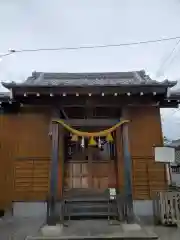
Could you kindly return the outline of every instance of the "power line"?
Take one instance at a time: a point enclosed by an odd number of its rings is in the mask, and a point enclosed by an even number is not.
[[[58,51],[73,50],[90,49],[106,48],[113,47],[118,47],[129,46],[138,45],[154,43],[168,41],[175,40],[179,39],[180,42],[180,36],[176,36],[178,37],[164,38],[152,40],[143,41],[135,42],[124,43],[116,44],[98,45],[89,46],[71,47],[67,47],[49,48],[45,48],[29,49],[11,50],[10,49],[8,53],[1,55],[0,54],[0,58],[2,58],[10,55],[16,53],[31,52],[48,51]]]
[[[0,54],[0,59],[4,57],[8,56],[16,52],[17,51],[9,51],[8,53],[4,54]]]
[[[173,58],[171,58],[169,63],[166,65],[165,69],[169,68],[173,62],[178,56],[180,51],[180,49],[179,49],[176,54],[175,54]],[[176,47],[177,49],[177,46]]]
[[[180,39],[179,39],[172,50],[167,56],[160,66],[158,70],[156,75],[161,75],[161,73],[163,69],[163,68],[166,64],[170,58],[171,58],[175,51],[180,42]],[[169,65],[171,63],[170,61]]]

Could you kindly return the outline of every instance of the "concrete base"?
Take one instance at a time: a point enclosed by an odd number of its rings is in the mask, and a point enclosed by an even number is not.
[[[41,232],[42,236],[47,237],[55,237],[60,236],[62,232],[63,226],[59,224],[55,225],[57,226],[52,226],[46,225],[41,228]]]
[[[46,217],[47,209],[47,204],[44,202],[14,202],[13,205],[13,216],[18,217]],[[57,211],[60,212],[60,205],[58,202],[57,207]]]
[[[127,231],[125,232],[130,231],[140,231],[141,230],[141,226],[139,224],[133,223],[135,224],[122,224],[122,227],[123,231]]]
[[[13,207],[13,215],[16,217],[45,217],[46,215],[46,203],[42,202],[14,202]],[[153,216],[152,200],[134,200],[134,211],[135,215],[140,216]]]
[[[140,216],[153,216],[153,205],[152,200],[134,200],[133,203],[134,207],[134,211],[135,215]]]
[[[45,217],[46,215],[46,211],[47,207],[45,202],[14,202],[13,205],[13,216],[18,217]]]

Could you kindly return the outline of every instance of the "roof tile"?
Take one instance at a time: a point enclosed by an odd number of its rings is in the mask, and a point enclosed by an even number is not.
[[[22,84],[24,85],[53,86],[107,86],[128,85],[141,84],[145,84],[158,83],[146,76],[144,71],[137,71],[135,72],[114,72],[86,73],[48,73],[34,72],[31,77],[30,77]]]
[[[54,73],[38,72],[34,72],[33,71],[32,76],[28,77],[26,81],[24,83],[20,83],[14,84],[15,83],[8,84],[4,83],[4,87],[10,88],[14,86],[50,86],[67,86],[71,87],[76,86],[115,86],[132,85],[130,86],[137,85],[157,85],[174,86],[176,82],[163,81],[165,82],[160,82],[153,80],[147,75],[146,75],[144,70],[140,70],[142,71],[122,72],[107,72],[85,73]]]

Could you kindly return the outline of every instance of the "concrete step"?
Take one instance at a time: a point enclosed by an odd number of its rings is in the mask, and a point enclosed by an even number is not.
[[[82,212],[78,211],[76,212],[71,212],[70,215],[71,217],[77,217],[81,218],[79,217],[85,218],[83,217],[89,218],[90,216],[92,220],[93,216],[94,218],[97,217],[104,217],[102,218],[110,216],[111,217],[117,217],[117,214],[112,212],[108,213],[107,212],[93,211],[89,212],[91,211]],[[65,217],[68,217],[69,215],[69,214],[66,215],[65,213]]]
[[[103,202],[108,202],[108,198],[103,197],[99,196],[93,197],[94,196],[91,196],[87,197],[73,197],[65,198],[64,200],[67,202],[100,202],[105,203]]]

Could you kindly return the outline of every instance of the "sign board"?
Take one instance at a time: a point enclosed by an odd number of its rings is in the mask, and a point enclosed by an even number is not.
[[[164,147],[160,147],[156,146],[158,147],[154,147],[155,155],[155,160],[156,162],[169,163],[174,163],[175,161],[175,148],[171,147],[167,147],[163,146]]]
[[[116,189],[114,188],[109,188],[110,199],[115,199],[116,197]]]

